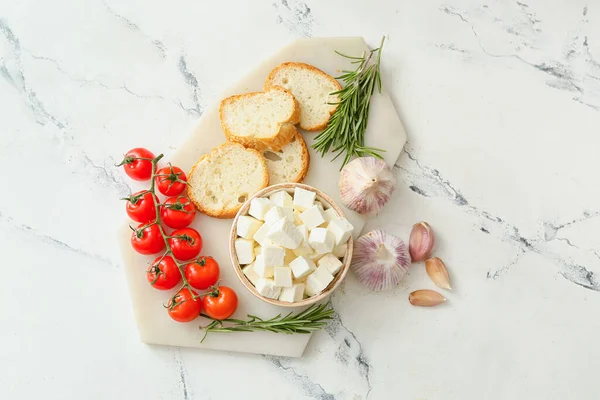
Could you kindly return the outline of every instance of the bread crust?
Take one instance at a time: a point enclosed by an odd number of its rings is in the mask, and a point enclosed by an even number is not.
[[[273,87],[279,87],[273,81],[276,75],[280,70],[288,68],[295,68],[304,69],[321,76],[325,78],[338,88],[335,91],[343,89],[338,80],[312,65],[299,62],[284,62],[272,70],[269,74],[264,85],[264,90],[266,91]],[[307,131],[318,131],[324,129],[327,125],[331,116],[336,111],[338,106],[337,106],[331,110],[327,119],[316,125],[312,126],[304,126],[300,124],[301,128]]]
[[[297,140],[299,140],[301,144],[302,150],[302,155],[301,153],[302,161],[302,168],[300,172],[296,178],[293,182],[300,183],[304,180],[307,174],[309,169],[310,159],[310,155],[305,141],[301,133],[297,132]]]
[[[300,107],[298,102],[291,92],[277,85],[273,85],[269,89],[262,92],[253,92],[235,95],[226,98],[221,101],[219,111],[221,126],[227,140],[238,143],[248,148],[252,148],[261,151],[267,149],[272,149],[279,150],[291,141],[294,136],[295,130],[294,125],[298,123],[300,119]],[[235,135],[229,128],[225,122],[224,109],[228,104],[236,102],[244,98],[261,95],[269,91],[283,91],[290,95],[293,100],[294,108],[288,119],[280,123],[280,130],[271,138],[244,137]]]
[[[262,154],[257,150],[250,148],[246,148],[239,143],[225,142],[211,150],[211,152],[203,155],[192,167],[188,175],[188,181],[193,175],[197,167],[198,169],[204,161],[208,161],[209,157],[218,151],[226,147],[238,146],[245,151],[253,153],[257,158],[262,167],[262,181],[259,188],[255,191],[259,191],[268,186],[269,182],[268,168]],[[216,218],[223,219],[230,219],[235,217],[235,216],[243,204],[234,207],[224,208],[218,212],[209,208],[205,207],[201,199],[196,198],[193,191],[188,186],[187,195],[200,213]],[[252,197],[253,193],[248,193],[248,197]]]

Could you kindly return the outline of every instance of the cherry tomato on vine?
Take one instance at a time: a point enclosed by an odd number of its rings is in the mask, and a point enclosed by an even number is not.
[[[203,305],[206,315],[214,319],[221,320],[228,318],[236,311],[238,304],[238,298],[234,290],[225,286],[220,286],[215,288],[214,288],[212,292],[205,295],[203,299]]]
[[[158,170],[155,179],[155,183],[160,193],[166,196],[177,196],[183,192],[186,186],[187,179],[185,173],[178,167],[169,165]]]
[[[219,264],[211,257],[206,257],[202,256],[195,261],[186,265],[184,274],[185,274],[186,279],[191,286],[197,289],[203,290],[216,284],[219,278],[220,272]]]
[[[153,153],[144,148],[134,148],[127,152],[122,162],[118,166],[123,166],[126,174],[131,178],[140,181],[150,180],[152,173],[152,161],[155,157]]]
[[[173,231],[168,240],[173,255],[176,259],[184,261],[197,257],[202,249],[202,245],[203,243],[202,238],[196,230],[192,228],[184,228]]]
[[[188,197],[178,196],[180,197],[171,197],[167,199],[161,207],[161,218],[163,223],[169,227],[175,229],[185,228],[191,224],[195,218],[196,212],[195,208],[191,201]]]
[[[147,255],[155,254],[161,251],[165,248],[165,243],[160,231],[159,226],[156,224],[149,225],[145,224],[141,224],[132,232],[131,241],[132,247],[139,253]]]
[[[181,281],[181,274],[173,258],[169,256],[165,256],[156,258],[147,271],[147,281],[155,288],[161,290],[169,290],[176,286]]]
[[[144,191],[140,191],[122,200],[127,200],[126,207],[126,211],[129,217],[136,222],[145,223],[150,222],[156,219],[155,200],[158,200],[150,192]]]
[[[192,293],[197,296],[197,292],[191,292],[186,288],[184,288],[171,298],[167,306],[170,317],[176,321],[181,322],[190,322],[200,315],[202,307],[202,301],[199,297],[195,299],[193,298]]]

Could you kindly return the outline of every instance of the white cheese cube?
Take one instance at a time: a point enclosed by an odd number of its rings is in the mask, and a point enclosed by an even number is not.
[[[333,208],[326,209],[323,213],[326,223],[328,223],[335,219],[338,219],[339,217],[337,213]]]
[[[316,195],[316,193],[314,192],[297,187],[295,187],[294,191],[293,202],[294,208],[300,211],[303,211],[313,206]]]
[[[286,287],[282,288],[279,298],[280,301],[291,302],[296,302],[302,300],[305,288],[305,286],[302,282],[298,284],[294,284],[290,287]]]
[[[302,256],[300,256],[290,263],[290,267],[293,273],[295,279],[301,278],[313,272],[316,268],[315,264],[309,259]]]
[[[285,208],[293,208],[293,201],[292,197],[288,192],[284,190],[280,190],[280,191],[273,193],[269,198],[274,204],[280,207]]]
[[[294,221],[296,225],[302,225],[302,220],[301,222],[300,216],[301,212],[297,210],[294,210]]]
[[[322,224],[325,220],[322,210],[318,206],[314,205],[300,214],[300,218],[305,226],[306,226],[308,230],[312,230]]]
[[[254,260],[254,242],[251,240],[241,238],[235,239],[235,250],[238,258],[238,262],[243,265],[244,264],[251,264]]]
[[[305,293],[309,296],[313,296],[323,291],[332,282],[334,278],[332,274],[325,268],[319,267],[311,274],[307,278],[306,282]]]
[[[264,278],[260,278],[257,282],[255,286],[258,292],[263,296],[270,298],[277,299],[281,292],[281,287],[274,286],[274,282],[272,279]]]
[[[284,208],[277,206],[272,207],[265,215],[265,224],[270,226],[282,218],[286,217],[288,219],[292,222],[294,221],[293,209],[289,208]]]
[[[301,233],[304,241],[308,242],[308,232],[309,234],[308,228],[304,225],[298,225],[297,228]]]
[[[349,239],[352,234],[353,230],[353,226],[344,218],[338,219],[333,220],[329,223],[327,228],[334,236],[336,245],[344,243]]]
[[[309,245],[319,254],[323,254],[328,253],[332,251],[335,243],[335,238],[332,232],[330,232],[328,228],[316,228],[310,231],[309,238]]]
[[[255,257],[259,255],[261,252],[262,247],[259,245],[258,245],[254,247],[254,251]]]
[[[254,264],[254,269],[258,276],[262,278],[269,278],[273,277],[274,273],[274,267],[272,266],[267,265],[263,254],[257,256],[255,261]]]
[[[270,226],[267,236],[276,246],[284,247],[290,249],[295,249],[302,243],[302,235],[293,222],[286,218],[282,218],[278,221]]]
[[[297,257],[293,250],[287,249],[285,251],[284,265],[290,266],[288,265]]]
[[[314,205],[318,207],[321,211],[324,211],[324,207],[322,202],[318,200],[317,199],[314,203]]]
[[[253,285],[256,285],[257,281],[261,278],[259,276],[254,269],[254,264],[250,264],[245,267],[242,270],[243,273]]]
[[[314,253],[307,257],[310,259],[314,262],[316,263],[326,254],[322,254],[314,252]],[[328,252],[327,254],[329,254]]]
[[[333,252],[334,255],[339,258],[343,258],[345,256],[347,249],[348,246],[347,243],[343,243],[334,247]]]
[[[318,267],[323,267],[327,269],[332,275],[336,275],[339,271],[343,265],[341,261],[334,255],[329,253],[319,259],[317,263]]]
[[[295,249],[292,250],[296,256],[303,256],[308,258],[314,255],[314,250],[310,246],[307,241],[303,241],[300,246],[299,246]]]
[[[249,214],[255,218],[259,220],[264,220],[265,215],[274,205],[269,199],[265,198],[255,198],[251,200],[249,211]]]
[[[291,287],[293,282],[292,281],[292,271],[290,267],[274,267],[274,282],[275,286],[284,287]]]
[[[263,225],[263,222],[256,219],[250,216],[240,216],[238,220],[236,230],[237,228],[237,235],[242,237],[246,239],[252,239],[257,230]]]
[[[261,246],[266,246],[273,243],[268,239],[267,240],[267,235],[269,230],[269,226],[265,223],[256,231],[253,237],[254,240]]]
[[[261,251],[261,255],[264,257],[264,261],[266,265],[275,267],[284,265],[285,251],[282,247],[268,246],[264,246]]]

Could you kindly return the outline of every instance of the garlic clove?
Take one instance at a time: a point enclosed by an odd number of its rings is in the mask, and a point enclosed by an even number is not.
[[[350,209],[362,214],[374,214],[380,211],[381,209],[389,200],[396,187],[396,180],[390,167],[385,161],[374,157],[359,157],[347,164],[342,170],[339,182],[340,197],[343,204]]]
[[[396,286],[409,270],[410,264],[410,259],[407,248],[402,240],[381,230],[374,230],[360,237],[355,241],[351,268],[357,276],[358,281],[370,289],[376,291],[385,290]]]
[[[434,291],[430,290],[418,290],[409,294],[409,301],[413,306],[430,307],[438,305],[445,302],[446,298],[440,294]]]
[[[434,234],[430,225],[426,222],[419,222],[413,226],[409,240],[409,251],[413,262],[425,261],[430,255],[435,244]]]
[[[447,269],[443,261],[440,258],[436,257],[425,260],[426,271],[431,280],[439,287],[444,289],[451,290],[449,274]]]

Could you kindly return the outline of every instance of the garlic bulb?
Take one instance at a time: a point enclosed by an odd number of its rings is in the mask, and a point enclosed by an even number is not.
[[[388,289],[397,285],[401,279],[405,276],[408,271],[410,264],[410,259],[407,248],[402,240],[381,230],[374,230],[358,238],[355,242],[351,267],[360,282],[372,290],[379,291]]]
[[[344,167],[341,173],[339,184],[340,195],[343,204],[350,209],[362,214],[369,214],[376,213],[387,203],[396,187],[396,180],[389,165],[383,160],[373,157],[361,157],[353,160]]]

